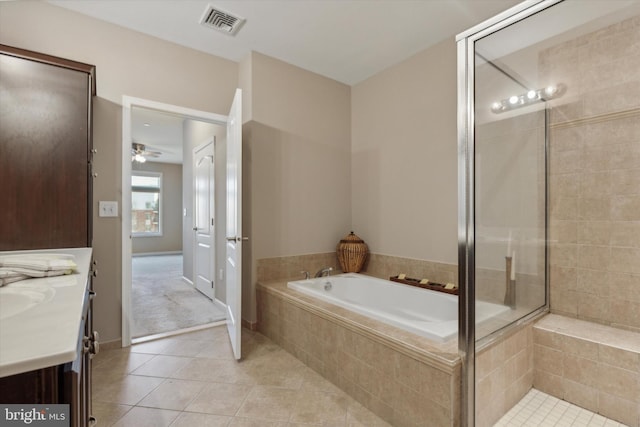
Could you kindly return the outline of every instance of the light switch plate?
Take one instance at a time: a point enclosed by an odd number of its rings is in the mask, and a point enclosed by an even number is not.
[[[99,201],[99,217],[118,217],[118,201]]]

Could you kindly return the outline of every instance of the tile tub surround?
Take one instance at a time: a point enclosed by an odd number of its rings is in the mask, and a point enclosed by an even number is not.
[[[546,316],[536,323],[533,330],[534,354],[534,385],[537,389],[632,427],[640,427],[640,334],[633,332],[562,316],[551,314]]]
[[[441,426],[459,426],[460,363],[456,340],[440,344],[327,303],[315,299],[287,288],[285,282],[258,283],[257,289],[259,330],[314,370],[346,392],[374,413],[396,427]]]
[[[93,411],[99,426],[208,427],[275,427],[321,425],[337,427],[390,427],[389,425],[263,335],[246,330],[242,331],[243,360],[238,362],[234,360],[225,325],[133,345],[131,347],[101,351],[94,360],[94,388]]]
[[[404,273],[409,277],[418,278],[427,278],[431,281],[441,283],[458,283],[457,276],[457,264],[451,264],[401,257],[370,253],[361,273],[388,280],[392,276]],[[297,278],[302,277],[301,271],[308,271],[312,275],[321,268],[331,266],[337,272],[341,271],[339,262],[335,252],[323,253],[259,259],[257,263],[257,272],[258,282],[267,282],[277,280]]]

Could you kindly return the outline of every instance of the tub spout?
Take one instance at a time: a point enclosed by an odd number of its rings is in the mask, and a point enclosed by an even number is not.
[[[332,267],[327,267],[320,269],[315,275],[316,278],[321,277],[328,277],[333,269]]]

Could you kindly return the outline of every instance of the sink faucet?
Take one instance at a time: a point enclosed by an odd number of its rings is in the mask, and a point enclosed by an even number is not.
[[[324,267],[317,272],[314,277],[318,278],[319,277],[328,277],[333,269],[332,267]]]

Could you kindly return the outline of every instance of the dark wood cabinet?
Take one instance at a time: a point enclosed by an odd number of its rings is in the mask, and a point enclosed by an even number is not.
[[[95,94],[95,66],[0,44],[0,207],[0,251],[92,247],[92,98]],[[85,426],[93,424],[91,417],[91,353],[97,342],[94,338],[91,309],[91,276],[89,278],[81,328],[78,332],[77,360],[65,364],[0,378],[0,403],[69,403],[71,412],[71,426]]]
[[[0,211],[0,250],[40,249],[91,246],[92,188],[91,164],[92,150],[91,125],[92,120],[91,99],[95,92],[95,66],[6,46],[0,44],[0,197],[3,207]]]

